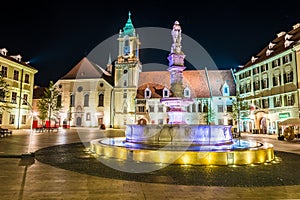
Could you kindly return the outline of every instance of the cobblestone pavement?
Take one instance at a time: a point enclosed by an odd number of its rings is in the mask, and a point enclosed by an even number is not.
[[[121,173],[109,171],[107,167],[99,172],[95,164],[81,165],[73,160],[60,159],[59,166],[56,161],[55,156],[61,158],[65,156],[64,151],[57,147],[63,147],[71,150],[80,147],[79,142],[85,142],[108,135],[113,136],[121,136],[123,132],[102,132],[96,129],[72,129],[70,130],[61,130],[57,133],[50,132],[29,134],[28,130],[15,131],[11,137],[0,138],[0,199],[157,199],[280,199],[300,199],[299,167],[300,142],[296,141],[290,142],[280,141],[273,135],[256,135],[243,133],[242,138],[253,139],[273,143],[278,156],[282,158],[281,164],[285,165],[284,171],[273,168],[280,165],[272,165],[249,167],[228,168],[224,168],[213,176],[204,176],[204,172],[196,174],[197,169],[193,167],[187,170],[195,173],[181,173],[186,170],[179,170],[178,166],[149,174],[140,175],[136,174],[127,174],[128,178]],[[21,159],[19,155],[35,151],[43,154],[43,163],[37,159]],[[83,163],[90,162],[91,158],[83,153],[76,152],[74,158]],[[203,171],[212,169],[207,167],[198,167]],[[53,150],[49,154],[44,150]],[[235,176],[226,182],[229,176]],[[195,180],[203,178],[203,182]],[[237,169],[244,169],[238,173]],[[239,185],[237,183],[248,183]],[[54,161],[46,164],[50,160]],[[140,176],[143,180],[138,180]],[[54,147],[54,145],[62,145]]]

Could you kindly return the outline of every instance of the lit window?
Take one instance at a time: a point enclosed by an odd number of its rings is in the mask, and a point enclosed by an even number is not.
[[[184,90],[184,97],[190,97],[190,90],[187,86]]]
[[[144,94],[145,99],[146,98],[150,98],[151,96],[151,90],[148,88],[146,88]]]
[[[164,88],[163,91],[163,98],[169,97],[169,90],[166,88]]]

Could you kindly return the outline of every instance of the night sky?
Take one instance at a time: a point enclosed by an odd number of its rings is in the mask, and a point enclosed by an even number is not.
[[[226,0],[192,1],[162,1],[112,1],[89,0],[79,1],[55,1],[41,0],[9,1],[1,1],[0,11],[1,17],[0,48],[7,48],[9,55],[21,54],[23,61],[30,61],[31,65],[40,71],[35,75],[35,85],[47,86],[50,80],[56,81],[64,75],[85,56],[100,43],[111,36],[117,34],[124,26],[128,17],[128,11],[131,11],[131,18],[135,28],[146,27],[156,27],[171,28],[176,19],[180,22],[183,32],[203,46],[215,62],[219,69],[233,68],[244,64],[276,37],[278,32],[291,30],[293,25],[300,22],[299,2],[290,0],[280,1],[265,1],[261,0],[243,1]],[[152,50],[141,52],[141,63],[157,62],[167,64],[166,54]]]

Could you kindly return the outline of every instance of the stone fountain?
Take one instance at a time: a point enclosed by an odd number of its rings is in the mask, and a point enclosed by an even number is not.
[[[168,57],[172,96],[167,98],[162,98],[161,103],[168,107],[169,123],[164,125],[135,125],[137,124],[127,125],[124,137],[94,140],[90,142],[90,149],[98,155],[123,160],[130,160],[138,162],[153,163],[182,164],[205,165],[236,165],[255,164],[269,162],[274,159],[273,145],[256,141],[249,141],[232,138],[231,125],[211,125],[187,124],[185,121],[185,112],[184,108],[193,102],[193,99],[184,97],[184,88],[182,80],[182,73],[185,68],[184,63],[185,54],[182,52],[181,39],[181,28],[179,22],[175,21],[173,28],[171,32],[173,40],[170,53]]]

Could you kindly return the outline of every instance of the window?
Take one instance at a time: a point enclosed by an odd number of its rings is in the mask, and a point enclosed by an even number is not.
[[[281,96],[277,96],[273,98],[274,102],[274,107],[281,107]]]
[[[207,114],[208,110],[208,105],[206,103],[203,107],[203,112],[206,112]]]
[[[186,112],[190,112],[190,106],[187,106],[186,108]]]
[[[75,95],[73,94],[71,94],[70,99],[70,107],[74,107],[75,105]]]
[[[232,105],[227,105],[227,112],[232,112],[233,108],[232,110]]]
[[[18,81],[19,79],[19,71],[15,70],[14,71],[13,79]]]
[[[198,104],[198,112],[202,112],[202,103],[200,101]]]
[[[0,89],[0,101],[3,102],[5,101],[5,91],[2,89]]]
[[[98,99],[98,105],[99,107],[102,106],[100,107],[104,106],[104,95],[103,94],[99,94]]]
[[[129,55],[130,51],[129,37],[128,36],[125,36],[124,40],[125,38],[124,47],[124,54],[125,56]]]
[[[251,83],[249,81],[246,85],[246,92],[251,92]]]
[[[146,88],[144,92],[144,97],[146,98],[150,98],[151,96],[151,90],[148,88]]]
[[[293,81],[293,71],[289,71],[291,72],[286,72],[284,75],[284,83],[294,82]]]
[[[263,108],[268,108],[269,106],[269,99],[264,99],[263,98],[262,103]]]
[[[29,83],[29,74],[25,74],[25,78],[24,82],[27,83]]]
[[[164,88],[163,91],[163,98],[169,97],[169,90],[166,88]]]
[[[2,121],[3,117],[2,113],[0,113],[0,124],[2,124]]]
[[[154,106],[153,105],[149,105],[149,112],[154,112]]]
[[[87,107],[89,106],[89,94],[85,94],[84,97],[84,106]]]
[[[273,61],[272,64],[272,68],[278,67],[280,64],[280,59],[277,59]]]
[[[77,89],[78,92],[82,92],[83,88],[82,86],[79,86]]]
[[[259,72],[259,68],[257,67],[253,69],[253,75],[260,73]]]
[[[57,107],[61,107],[62,100],[62,96],[60,95],[58,95],[57,98]]]
[[[9,123],[10,124],[14,124],[15,122],[15,115],[14,114],[10,114]]]
[[[222,119],[218,119],[218,125],[223,125],[224,124],[224,120]]]
[[[124,80],[123,85],[125,88],[127,86],[127,82],[128,81]]]
[[[261,67],[261,72],[267,71],[268,69],[268,68],[267,64],[263,65]]]
[[[278,76],[274,75],[273,78],[273,86],[279,86],[280,84],[280,78],[281,80],[280,75],[276,75]]]
[[[285,98],[285,106],[293,106],[295,102],[295,99],[294,94],[288,94],[290,95],[286,95]]]
[[[158,107],[158,112],[163,112],[163,107],[164,106],[160,105]]]
[[[223,105],[218,105],[218,111],[219,113],[223,112]]]
[[[23,97],[22,105],[27,105],[28,99],[28,94],[24,94]]]
[[[22,124],[26,124],[26,115],[22,115],[21,125]]]
[[[184,97],[190,97],[190,90],[187,86],[184,90]]]
[[[159,125],[163,124],[163,119],[158,119],[158,124],[161,124]]]
[[[123,113],[127,113],[127,106],[124,106],[123,111]]]
[[[260,81],[259,80],[255,80],[254,85],[254,91],[261,89],[260,88]]]
[[[265,77],[262,81],[262,89],[264,89],[268,88],[268,79],[266,78]]]
[[[16,92],[12,92],[12,94],[11,103],[12,103],[16,104],[17,102],[17,93]]]
[[[192,104],[192,112],[196,112],[196,105],[194,104]]]
[[[138,112],[145,112],[145,106],[138,106]]]
[[[249,70],[246,71],[244,76],[247,77],[249,77],[251,75],[251,71]]]
[[[127,97],[127,92],[124,92],[123,94],[123,98],[126,99]]]
[[[287,54],[289,55],[285,55],[283,58],[283,64],[287,63],[292,61],[292,54]]]
[[[7,67],[3,66],[2,67],[2,77],[7,77]]]
[[[91,114],[90,113],[86,113],[86,120],[89,121],[91,120]]]

